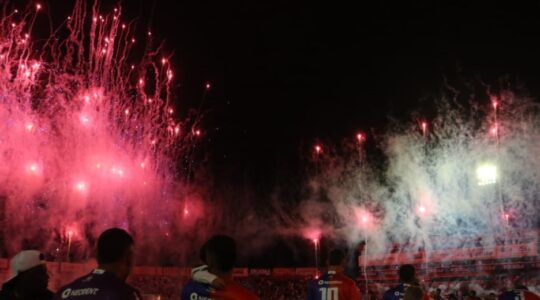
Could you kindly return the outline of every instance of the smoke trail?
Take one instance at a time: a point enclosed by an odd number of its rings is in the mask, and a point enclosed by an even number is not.
[[[422,249],[429,250],[491,245],[506,239],[520,240],[523,233],[537,228],[539,223],[538,212],[540,205],[537,196],[540,190],[539,165],[540,112],[538,104],[530,99],[508,91],[500,93],[485,109],[458,105],[456,101],[445,99],[438,101],[436,117],[423,128],[422,124],[403,125],[395,124],[384,134],[376,137],[379,149],[385,156],[371,159],[370,155],[358,155],[358,147],[340,147],[327,152],[316,163],[320,165],[308,184],[309,195],[303,202],[300,208],[304,217],[304,226],[309,227],[314,223],[351,243],[369,239],[371,253],[385,253],[396,250],[391,245],[399,244],[411,251]]]

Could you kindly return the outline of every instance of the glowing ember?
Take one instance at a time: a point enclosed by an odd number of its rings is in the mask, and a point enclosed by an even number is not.
[[[422,121],[421,123],[421,127],[423,135],[426,135],[427,131],[427,123],[426,121]]]
[[[75,187],[78,191],[82,192],[86,192],[87,190],[87,186],[85,182],[78,182]]]
[[[493,136],[497,136],[498,134],[498,127],[497,125],[493,125],[491,129],[490,128],[490,132]]]
[[[32,174],[38,174],[40,170],[39,169],[39,165],[36,163],[30,163],[28,166],[28,171]]]
[[[90,121],[91,120],[87,117],[89,116],[83,115],[81,117],[80,115],[80,120],[82,124],[88,124]]]

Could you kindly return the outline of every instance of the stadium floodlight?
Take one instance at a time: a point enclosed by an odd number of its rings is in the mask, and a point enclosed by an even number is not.
[[[486,163],[479,165],[476,170],[476,173],[479,187],[480,186],[495,184],[497,181],[497,166],[491,163]]]

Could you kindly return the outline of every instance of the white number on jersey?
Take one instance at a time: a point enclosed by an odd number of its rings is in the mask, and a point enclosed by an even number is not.
[[[337,286],[332,288],[319,288],[319,290],[321,293],[321,300],[339,300],[339,295]]]

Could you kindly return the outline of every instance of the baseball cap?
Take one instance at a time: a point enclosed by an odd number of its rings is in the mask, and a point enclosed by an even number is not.
[[[16,277],[19,273],[26,271],[35,267],[41,265],[45,264],[44,255],[40,251],[34,250],[23,250],[15,255],[10,262],[11,275],[7,281],[9,281]]]

